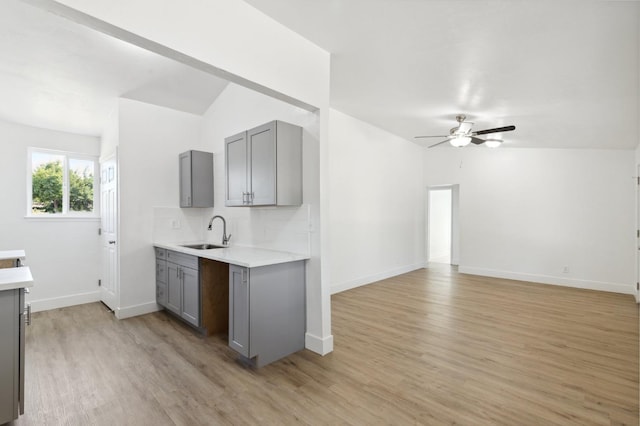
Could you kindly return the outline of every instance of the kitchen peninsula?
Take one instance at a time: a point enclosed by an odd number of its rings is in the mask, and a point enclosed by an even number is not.
[[[239,246],[205,249],[189,248],[200,244],[156,243],[156,287],[157,303],[195,328],[208,333],[214,328],[218,332],[228,331],[229,346],[238,352],[247,362],[256,367],[261,367],[304,348],[306,327],[305,292],[305,261],[310,257],[302,254]],[[223,323],[222,316],[226,317]]]

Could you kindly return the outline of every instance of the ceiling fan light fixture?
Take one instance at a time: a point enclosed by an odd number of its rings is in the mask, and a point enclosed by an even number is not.
[[[503,142],[502,140],[498,139],[486,139],[484,143],[488,148],[495,148],[500,147]]]
[[[468,145],[471,141],[471,137],[467,136],[458,136],[450,140],[450,144],[455,147],[464,147]]]

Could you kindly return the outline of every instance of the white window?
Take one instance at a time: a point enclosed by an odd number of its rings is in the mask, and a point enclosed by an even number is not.
[[[96,217],[98,212],[96,199],[98,184],[96,179],[98,163],[98,158],[81,154],[33,148],[28,149],[27,194],[27,217]]]

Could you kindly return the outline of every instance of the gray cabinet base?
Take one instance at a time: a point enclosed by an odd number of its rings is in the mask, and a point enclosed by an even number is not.
[[[305,261],[286,263],[253,268],[241,268],[234,265],[230,266],[229,344],[242,355],[241,359],[256,367],[261,367],[303,349],[305,345],[306,319],[305,304]],[[245,291],[239,291],[238,286],[242,284],[243,274],[246,278],[247,295],[240,300],[234,300],[236,296],[245,296]],[[248,330],[243,329],[248,325]]]

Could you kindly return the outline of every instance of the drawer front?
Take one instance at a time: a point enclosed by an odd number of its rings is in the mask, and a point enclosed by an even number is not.
[[[178,265],[188,267],[193,269],[198,270],[198,257],[168,250],[166,251],[167,260]]]
[[[156,260],[156,281],[158,282],[167,283],[167,262],[162,260]]]
[[[157,259],[166,259],[166,254],[167,250],[162,248],[157,248],[156,246],[155,250],[155,254]]]

